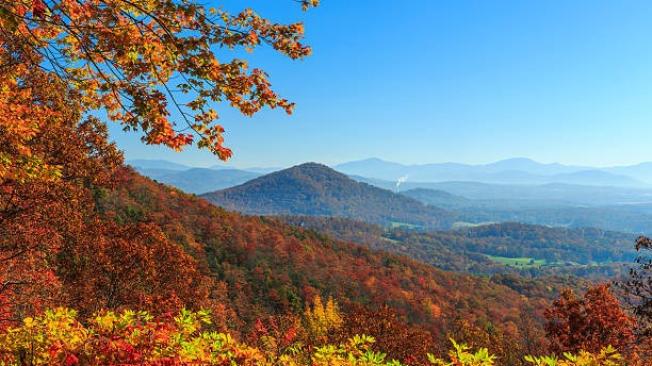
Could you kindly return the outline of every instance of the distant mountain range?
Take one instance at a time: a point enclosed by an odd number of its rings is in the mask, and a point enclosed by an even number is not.
[[[487,164],[474,165],[454,163],[408,165],[373,158],[349,162],[332,166],[335,170],[369,183],[380,180],[383,188],[397,190],[406,187],[434,188],[426,184],[448,182],[470,182],[509,185],[535,185],[562,184],[571,185],[652,189],[652,162],[628,166],[605,168],[565,165],[556,163],[545,164],[524,158],[514,158]],[[165,183],[172,184],[183,190],[194,193],[202,193],[244,183],[243,178],[253,179],[251,175],[239,172],[246,172],[261,175],[281,170],[281,167],[255,167],[243,169],[236,169],[218,165],[208,168],[198,168],[162,160],[149,160],[142,159],[127,161],[141,173]],[[182,171],[189,171],[193,179],[186,179],[180,176]],[[215,174],[215,170],[224,171],[221,176]]]
[[[209,168],[200,168],[187,166],[163,160],[131,160],[127,162],[140,173],[159,182],[167,184],[178,188],[186,192],[198,194],[209,192],[238,185],[255,178],[263,174],[254,171],[226,168],[222,166],[216,166]]]
[[[614,205],[652,204],[652,188],[602,186],[554,183],[536,185],[514,184],[498,184],[462,181],[434,182],[421,182],[407,181],[401,184],[397,191],[396,182],[357,176],[350,176],[355,180],[393,191],[402,193],[414,189],[425,189],[444,192],[467,199],[486,201],[492,205],[524,207],[556,207],[565,206],[580,207]]]
[[[311,163],[264,175],[247,170],[216,168],[193,168],[163,161],[144,161],[137,170],[153,179],[195,194],[213,192],[204,196],[220,206],[250,214],[273,215],[301,215],[349,217],[386,226],[406,226],[430,230],[496,222],[518,222],[551,226],[576,227],[595,227],[611,230],[636,233],[652,233],[652,189],[606,186],[553,183],[535,185],[517,184],[497,184],[477,182],[426,182],[404,181],[397,187],[396,181],[345,175],[323,165]],[[521,169],[535,170],[536,164],[516,160]],[[566,168],[552,164],[558,175],[572,175],[576,173],[559,173]],[[492,169],[509,166],[510,162],[498,162]]]
[[[135,159],[133,160],[127,160],[127,164],[133,167],[138,170],[143,169],[157,169],[168,170],[181,171],[190,169],[193,167],[185,165],[172,162],[166,160],[148,159]]]
[[[432,206],[428,206],[414,199],[366,184],[358,182],[324,165],[313,163],[306,163],[254,179],[242,185],[202,195],[206,199],[225,208],[249,214],[272,215],[302,215],[348,217],[385,225],[416,227],[432,229],[448,228],[452,223],[452,215],[446,211]]]
[[[455,181],[478,182],[500,184],[542,184],[557,183],[602,186],[642,187],[652,182],[652,163],[645,163],[633,166],[606,168],[597,168],[556,164],[543,164],[529,159],[521,158],[508,159],[489,164],[474,165],[451,163],[408,165],[372,158],[335,165],[335,169],[346,174],[397,182],[399,179],[414,182],[438,182]]]
[[[199,194],[230,187],[244,183],[261,175],[258,173],[235,169],[223,169],[193,168],[185,170],[145,169],[135,169],[142,174],[162,183],[171,185],[189,193]]]

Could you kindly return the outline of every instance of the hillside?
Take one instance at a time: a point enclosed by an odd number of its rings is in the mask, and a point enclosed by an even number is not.
[[[325,235],[286,224],[275,218],[249,217],[225,211],[200,198],[190,196],[126,171],[121,187],[104,198],[101,205],[104,211],[113,212],[120,221],[148,221],[160,226],[170,240],[178,243],[208,268],[223,290],[220,297],[237,316],[229,321],[249,324],[261,316],[301,311],[306,301],[317,294],[332,295],[344,304],[357,304],[372,308],[385,304],[405,315],[412,324],[420,324],[438,336],[451,326],[456,316],[463,313],[466,321],[482,323],[488,321],[499,328],[506,324],[519,329],[524,311],[528,309],[540,309],[545,300],[541,298],[531,298],[524,302],[524,298],[515,291],[484,278],[446,272],[402,256],[372,251],[361,246],[332,239]]]
[[[452,215],[441,209],[425,205],[417,200],[363,183],[357,182],[344,175],[323,165],[312,163],[307,163],[260,177],[239,186],[203,195],[208,200],[225,208],[249,214],[270,215],[298,215],[350,217],[384,225],[404,226],[428,228],[448,228],[452,222]]]
[[[341,239],[363,244],[373,249],[402,254],[446,270],[482,274],[507,273],[512,272],[531,277],[568,274],[594,278],[606,278],[624,271],[623,263],[632,263],[636,255],[633,245],[635,235],[585,228],[577,229],[555,228],[514,223],[492,224],[445,232],[420,232],[397,229],[388,229],[355,220],[340,218],[296,217],[282,217],[288,223],[320,231]]]

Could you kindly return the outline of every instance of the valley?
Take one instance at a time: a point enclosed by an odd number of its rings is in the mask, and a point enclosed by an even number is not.
[[[652,366],[652,234],[652,162],[650,158],[651,6],[645,2],[543,1],[356,1],[38,0],[0,1],[0,366]]]
[[[500,189],[506,197],[511,186],[497,186],[484,183],[468,183],[467,187],[476,187],[475,197],[467,188],[467,198],[441,189],[411,188],[397,192],[376,188],[377,184],[372,185],[356,181],[324,165],[308,163],[254,178],[247,182],[201,196],[219,206],[251,215],[280,216],[286,222],[326,233],[340,239],[363,244],[373,249],[405,255],[445,270],[486,275],[501,273],[514,273],[529,277],[568,275],[597,279],[624,275],[636,256],[633,244],[637,232],[644,232],[648,222],[645,209],[639,205],[573,207],[581,203],[580,186],[564,186],[556,191],[561,196],[572,197],[565,200],[544,200],[540,195],[549,195],[550,186],[518,186],[509,198],[501,198]],[[614,196],[636,193],[623,188],[596,187],[590,189],[605,191]],[[221,169],[210,173],[230,177],[233,170]],[[460,184],[440,183],[440,187],[464,187]],[[494,195],[495,199],[480,199],[481,195]],[[518,197],[519,190],[530,197]],[[183,175],[193,170],[183,170],[178,174]],[[486,187],[483,194],[477,187]]]

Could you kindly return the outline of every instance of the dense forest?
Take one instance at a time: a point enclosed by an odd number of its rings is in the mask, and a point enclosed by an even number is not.
[[[307,163],[254,179],[242,185],[202,195],[208,200],[225,208],[249,214],[274,215],[298,215],[350,217],[384,225],[413,226],[429,229],[446,228],[451,227],[453,217],[449,212],[365,183],[356,182],[347,176],[321,164]]]
[[[632,243],[635,238],[633,235],[587,228],[575,229],[553,228],[515,223],[493,224],[448,231],[433,231],[409,230],[402,228],[388,228],[351,219],[330,217],[284,216],[283,220],[291,224],[327,233],[342,240],[365,244],[373,249],[402,254],[447,270],[483,274],[512,272],[527,276],[564,275],[572,274],[577,276],[593,278],[610,278],[626,272],[637,255]]]
[[[452,241],[458,245],[445,256],[466,252],[460,266],[495,263],[500,255],[534,256],[532,260],[575,260],[579,262],[626,260],[632,252],[607,244],[628,240],[618,234],[594,230],[560,232],[538,227],[512,225],[472,228],[450,233],[422,233],[406,229],[449,227],[449,212],[429,207],[415,200],[355,182],[314,163],[265,177],[275,191],[257,191],[258,179],[242,186],[258,194],[262,203],[267,194],[317,215],[350,216],[401,228],[390,232],[362,223],[360,232],[348,221],[315,221],[311,225],[268,216],[247,216],[218,207],[207,200],[141,176],[123,162],[122,152],[108,139],[108,121],[141,133],[143,142],[179,150],[194,144],[225,160],[231,156],[213,105],[225,102],[248,117],[267,107],[292,112],[294,104],[276,94],[262,69],[250,69],[244,59],[220,62],[213,50],[252,50],[263,44],[294,60],[308,56],[312,50],[303,43],[303,23],[279,24],[264,18],[249,9],[234,14],[185,1],[139,0],[20,0],[0,3],[0,269],[0,365],[391,365],[488,366],[495,365],[582,366],[648,365],[652,322],[649,254],[652,241],[642,237],[636,240],[637,257],[628,276],[612,286],[558,278],[533,279],[511,272],[481,276],[442,269],[446,256],[438,257],[430,247]],[[401,250],[373,246],[376,240],[399,245]],[[318,5],[317,0],[300,0],[303,11]],[[242,197],[238,202],[257,208],[262,206]],[[318,205],[309,198],[323,188]],[[329,184],[317,186],[315,177]],[[351,190],[336,191],[344,183]]]
[[[69,236],[66,255],[51,263],[51,283],[34,282],[9,296],[8,311],[25,315],[38,310],[26,308],[38,293],[49,293],[38,305],[45,307],[64,305],[75,309],[82,318],[102,311],[128,307],[147,310],[156,316],[182,309],[210,309],[212,327],[230,333],[243,341],[254,337],[262,322],[287,326],[301,320],[292,314],[302,314],[315,297],[333,297],[340,303],[342,319],[348,325],[339,327],[329,342],[363,333],[377,338],[372,348],[408,363],[422,361],[426,351],[443,354],[449,337],[478,346],[491,347],[500,359],[518,363],[527,354],[538,354],[545,342],[543,317],[548,301],[560,292],[541,286],[534,290],[527,281],[504,277],[497,281],[442,271],[400,256],[375,252],[357,245],[334,240],[325,235],[282,223],[274,218],[241,216],[213,206],[206,201],[153,182],[126,168],[116,167],[113,188],[97,187],[86,192],[85,206],[96,207],[84,214],[111,230],[94,237],[73,237],[68,227],[50,226],[59,235]],[[404,341],[397,344],[393,331],[418,335],[414,344]],[[375,328],[375,323],[384,321],[394,325]],[[134,229],[149,235],[134,235]],[[521,294],[512,288],[523,286]],[[31,299],[21,298],[20,294],[29,294]]]

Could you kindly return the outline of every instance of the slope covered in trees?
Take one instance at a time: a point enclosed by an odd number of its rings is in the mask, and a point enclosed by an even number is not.
[[[436,348],[444,346],[446,335],[456,334],[463,340],[467,331],[484,333],[492,328],[487,340],[505,346],[498,352],[518,357],[528,351],[526,346],[532,342],[542,342],[540,316],[546,300],[536,295],[528,299],[508,287],[483,278],[445,272],[404,257],[376,252],[357,245],[335,240],[327,236],[285,224],[274,218],[244,216],[221,209],[200,198],[191,196],[143,177],[116,162],[110,184],[91,184],[87,187],[71,183],[77,195],[75,200],[57,196],[39,197],[41,205],[24,207],[15,218],[6,210],[6,223],[0,236],[4,259],[3,280],[21,285],[1,289],[3,326],[11,326],[19,318],[39,314],[43,309],[64,306],[76,309],[84,318],[105,310],[130,308],[145,309],[158,316],[184,308],[211,310],[215,328],[238,330],[236,337],[247,337],[262,322],[278,322],[302,312],[309,300],[318,295],[335,297],[341,303],[346,317],[353,319],[349,333],[365,333],[379,337],[379,342],[397,352],[426,342]],[[18,234],[30,239],[32,232],[23,232],[26,217],[40,218],[42,209],[66,207],[66,217],[50,210],[47,236],[53,238],[46,247],[13,247],[9,245]],[[412,344],[390,335],[404,333],[419,335],[419,343]],[[20,196],[33,195],[36,184]],[[12,268],[31,269],[25,272],[14,272]]]
[[[249,214],[260,214],[265,215],[276,214],[350,217],[385,225],[398,225],[415,226],[423,228],[446,228],[450,226],[452,217],[450,213],[434,207],[429,207],[415,200],[363,183],[356,182],[345,175],[323,165],[312,163],[307,163],[260,177],[239,186],[203,195],[207,199],[220,206]]]
[[[485,274],[501,272],[517,272],[530,276],[568,274],[592,277],[612,276],[626,270],[625,263],[631,263],[637,255],[631,244],[634,239],[633,235],[587,228],[577,229],[554,228],[514,223],[485,225],[457,230],[425,232],[401,229],[390,229],[379,226],[345,218],[294,217],[282,217],[286,222],[327,233],[341,239],[364,244],[375,250],[381,250],[402,254],[447,270]],[[521,260],[521,264],[505,265],[509,258],[529,259]]]
[[[153,222],[160,226],[170,239],[183,244],[211,269],[216,278],[224,283],[229,297],[243,320],[252,320],[257,316],[277,312],[295,311],[302,308],[304,300],[318,294],[331,295],[339,299],[378,305],[388,299],[392,306],[409,316],[412,320],[440,327],[447,317],[441,314],[463,310],[470,319],[474,317],[488,319],[492,317],[483,310],[469,305],[485,297],[484,303],[496,310],[495,315],[513,317],[498,309],[514,311],[517,315],[522,304],[517,294],[485,280],[465,275],[451,274],[403,257],[373,252],[357,245],[341,242],[315,232],[283,224],[277,219],[261,217],[249,217],[227,212],[212,205],[203,199],[190,197],[178,191],[152,182],[133,173],[123,172],[126,183],[123,188],[112,193],[102,203],[103,209],[113,211],[119,219],[127,222],[145,220]],[[497,303],[490,306],[485,299],[494,299]],[[504,323],[507,319],[496,319],[498,323]]]
[[[389,346],[391,338],[383,341],[384,326],[373,326],[384,311],[396,326],[395,332],[416,332],[436,348],[443,345],[447,334],[458,334],[463,339],[463,330],[474,329],[481,331],[491,324],[491,341],[511,346],[500,352],[521,355],[526,352],[525,340],[541,342],[541,325],[535,321],[545,302],[543,298],[526,299],[509,288],[482,278],[445,272],[401,256],[378,253],[357,245],[334,240],[324,235],[287,225],[273,218],[249,217],[225,211],[204,200],[154,182],[122,166],[113,147],[101,145],[88,151],[85,144],[105,140],[102,134],[89,133],[87,141],[69,141],[70,148],[53,155],[52,159],[68,159],[70,170],[63,170],[66,183],[48,182],[17,183],[5,187],[7,208],[2,212],[4,223],[0,236],[3,264],[1,275],[4,285],[0,290],[3,318],[2,327],[11,326],[20,318],[41,314],[42,309],[63,306],[74,308],[84,317],[111,309],[137,308],[161,315],[186,307],[192,309],[206,308],[212,310],[214,326],[219,329],[239,330],[238,337],[246,337],[262,321],[301,313],[310,299],[317,295],[332,296],[338,299],[347,315],[358,319],[351,331],[371,333]],[[107,162],[114,158],[92,177],[78,176],[80,166]],[[409,349],[410,345],[402,340],[394,349]],[[539,329],[538,335],[532,335],[531,329]]]
[[[292,111],[293,104],[275,94],[263,70],[249,69],[245,60],[218,61],[212,49],[253,48],[263,43],[294,59],[309,55],[310,48],[302,44],[303,24],[275,24],[247,9],[234,15],[219,9],[207,9],[191,1],[22,0],[0,3],[0,65],[0,87],[0,320],[0,362],[4,365],[73,365],[116,364],[164,365],[203,364],[370,365],[386,363],[380,349],[408,364],[447,364],[437,356],[423,355],[424,348],[440,352],[446,336],[492,347],[505,365],[523,364],[525,354],[544,350],[540,313],[546,301],[534,292],[528,298],[488,278],[446,272],[402,256],[379,252],[266,217],[246,217],[217,208],[206,201],[146,179],[123,165],[121,153],[107,139],[107,125],[94,117],[98,110],[127,129],[141,129],[143,142],[179,149],[195,142],[224,160],[230,156],[210,102],[226,102],[247,116],[267,107]],[[597,339],[589,345],[602,353],[570,356],[560,366],[612,361],[615,351],[596,338],[603,328],[581,326],[577,331],[582,340]],[[621,310],[605,288],[581,301],[581,313],[588,323]],[[466,347],[456,345],[449,358],[453,364],[491,364],[493,359],[485,349],[471,355]],[[407,199],[379,194],[366,197],[376,205],[383,198],[430,210]],[[577,313],[558,302],[560,323]],[[528,362],[551,365],[552,359],[531,358]],[[176,108],[182,123],[172,121],[170,107]],[[378,349],[372,350],[371,339],[362,333],[378,337]],[[300,0],[304,9],[318,4],[316,0]],[[343,312],[331,297],[323,304],[319,295],[337,297]],[[591,311],[602,301],[608,311]],[[565,334],[558,334],[559,344],[567,347]],[[214,332],[200,332],[210,322]],[[220,331],[232,330],[237,340]]]
[[[488,243],[485,250],[482,243],[467,246],[467,250],[477,250],[498,256],[531,257],[544,259],[549,262],[569,261],[587,264],[613,261],[630,262],[635,258],[635,251],[631,244],[635,235],[590,228],[567,229],[515,223],[507,223],[478,226],[457,231],[468,238],[484,240]]]

